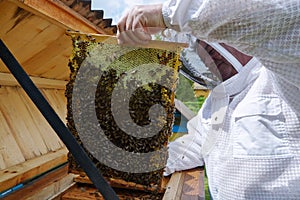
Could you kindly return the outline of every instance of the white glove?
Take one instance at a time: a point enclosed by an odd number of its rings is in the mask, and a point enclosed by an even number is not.
[[[189,133],[181,137],[170,143],[169,143],[168,147],[169,155],[165,169],[164,174],[164,176],[167,176],[175,172],[175,171],[179,171],[191,169],[201,166],[204,166],[204,162],[203,159],[201,155],[201,136],[195,127],[197,126],[197,117],[194,117],[188,124]]]
[[[135,6],[125,14],[119,22],[118,27],[119,31],[117,35],[119,45],[120,44],[134,45],[143,44],[147,44],[151,39],[151,34],[154,34],[166,28],[163,18],[162,13],[162,4],[156,4],[152,5],[143,5]]]

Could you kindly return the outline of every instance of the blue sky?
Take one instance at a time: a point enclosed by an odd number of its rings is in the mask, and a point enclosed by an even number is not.
[[[146,4],[150,4],[161,3],[165,1],[166,0],[92,0],[92,9],[100,10],[104,10],[104,18],[112,18],[113,20],[112,24],[115,25],[121,17],[124,12],[128,9],[134,5],[141,4],[139,5]]]

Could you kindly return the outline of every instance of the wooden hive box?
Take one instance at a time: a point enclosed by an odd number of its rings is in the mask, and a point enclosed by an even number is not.
[[[72,3],[72,8],[66,5],[66,1],[41,0],[37,1],[27,0],[0,0],[0,37],[35,83],[62,120],[66,122],[66,108],[65,87],[69,78],[68,61],[72,51],[72,44],[69,37],[65,34],[67,29],[85,31],[85,32],[106,34],[113,33],[116,27],[107,25],[107,29],[103,29],[87,19],[75,10],[76,2]],[[48,175],[42,182],[20,194],[13,193],[20,196],[10,196],[5,198],[20,199],[35,198],[35,193],[43,193],[42,188],[46,188],[43,195],[35,199],[46,199],[73,183],[73,178],[68,176],[67,157],[68,152],[64,145],[11,74],[4,63],[0,60],[0,143],[0,190],[1,198],[17,189],[23,188],[34,181],[40,180],[43,175]]]

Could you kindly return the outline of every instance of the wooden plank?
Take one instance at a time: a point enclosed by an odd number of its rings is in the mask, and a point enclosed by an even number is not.
[[[64,194],[61,198],[63,200],[105,200],[102,195],[98,192],[96,188],[89,185],[76,184],[76,185]],[[114,188],[116,193],[120,200],[142,200],[157,199],[161,199],[161,194],[145,192],[129,190],[119,189]]]
[[[36,134],[39,134],[42,138],[48,150],[48,152],[57,150],[63,147],[64,147],[64,145],[60,140],[60,139],[45,119],[40,112],[32,102],[30,98],[28,96],[23,89],[19,88],[17,88],[17,90],[19,94],[22,98],[32,119],[34,119],[33,122],[36,128]]]
[[[45,97],[52,107],[56,112],[62,121],[66,123],[67,109],[67,100],[64,94],[64,91],[62,90],[54,90],[42,89],[41,91]],[[64,145],[60,139],[59,141],[61,145]]]
[[[72,188],[63,195],[61,199],[64,200],[104,200],[104,198],[98,194],[97,196],[97,189],[92,187],[84,186],[81,187],[79,186]]]
[[[3,170],[0,170],[0,191],[3,191],[13,187],[23,182],[47,171],[57,166],[66,162],[67,160],[67,149],[63,148],[55,152],[51,152],[42,156],[41,156],[31,159],[19,164]]]
[[[4,169],[11,166],[24,162],[25,160],[20,148],[14,138],[7,123],[0,109],[0,125],[1,129],[0,138],[0,158],[1,156],[0,163],[0,170]]]
[[[0,4],[0,11],[1,15],[0,20],[0,28],[1,26],[0,33],[0,34],[1,39],[3,35],[7,32],[13,27],[15,26],[15,22],[16,22],[14,18],[16,12],[18,8],[18,6],[8,1],[1,1]]]
[[[139,47],[149,48],[153,48],[167,50],[174,51],[178,51],[182,48],[188,47],[188,44],[184,43],[166,42],[164,41],[152,40],[146,45],[142,45]],[[77,32],[71,31],[67,31],[67,34],[71,36],[72,35],[79,35],[84,38],[88,37],[86,36],[96,39],[97,42],[104,42],[110,44],[117,44],[117,40],[116,36],[106,35],[94,34],[90,34]]]
[[[44,77],[48,77],[51,78],[51,77],[62,80],[69,80],[70,76],[70,70],[68,66],[69,61],[72,50],[71,46],[65,45],[65,49],[63,50],[52,59],[47,62],[44,67],[51,70],[44,71],[40,76]]]
[[[26,122],[27,120],[20,114],[24,111],[23,102],[19,99],[18,95],[8,91],[8,87],[1,87],[0,90],[0,94],[3,90],[6,94],[1,96],[0,101],[0,109],[3,115],[10,130],[22,152],[25,159],[29,159],[41,155],[41,153],[38,147],[36,146],[35,141],[31,134],[28,130]],[[16,99],[13,98],[18,98]]]
[[[0,154],[0,170],[3,169],[7,168],[6,167],[6,166],[3,156],[2,158],[2,154]]]
[[[163,200],[204,200],[205,198],[204,187],[204,169],[202,168],[194,168],[196,169],[192,169],[173,173],[167,186],[167,187]]]
[[[50,77],[54,79],[61,79],[62,73],[64,78],[69,76],[69,70],[68,66],[69,58],[72,53],[72,44],[71,39],[64,34],[62,34],[58,39],[53,42],[36,54],[31,56],[31,57],[21,64],[30,72],[31,75],[41,77]],[[65,80],[67,79],[62,79]]]
[[[203,200],[205,199],[204,184],[204,170],[199,168],[197,168],[195,169],[189,170],[185,172],[183,188],[182,189],[181,200]]]
[[[53,108],[57,113],[61,119],[62,121],[66,122],[66,116],[67,110],[66,104],[67,106],[66,98],[61,95],[64,94],[64,91],[58,90],[49,90],[43,89],[42,92],[43,93],[45,97]]]
[[[17,11],[18,7],[14,4],[8,1],[1,1],[0,4],[0,27],[1,27],[0,32],[0,39],[1,37],[4,41],[3,37],[6,33],[10,31],[12,28],[17,26],[17,23],[23,23],[21,22],[16,22],[21,20],[20,19],[18,20],[15,15]],[[8,72],[8,70],[5,66],[1,60],[0,61],[0,71],[3,72]],[[25,34],[27,33],[22,33]]]
[[[49,89],[58,89],[65,90],[65,89],[67,82],[67,81],[51,79],[36,77],[29,76],[38,88]],[[3,86],[20,86],[19,84],[13,76],[12,74],[6,73],[1,73],[0,71],[0,85]]]
[[[18,127],[20,123],[20,121],[23,121],[23,126],[20,126],[18,131],[21,135],[25,130],[29,133],[28,136],[32,141],[34,146],[38,152],[37,152],[36,156],[38,156],[42,154],[47,154],[48,150],[42,137],[37,129],[34,117],[30,113],[30,111],[27,106],[19,92],[17,92],[21,89],[17,87],[7,87],[7,89],[9,93],[10,106],[14,106],[16,110],[16,115],[18,115],[16,119],[14,119],[13,123],[14,127]],[[23,141],[22,142],[26,144],[26,143],[27,142]],[[11,112],[9,112],[9,115],[11,115]]]
[[[88,20],[61,2],[54,0],[9,0],[15,3],[19,6],[28,11],[36,15],[40,16],[54,24],[66,30],[66,29],[79,30],[84,32],[105,34],[105,31],[96,26]]]
[[[168,184],[167,183],[166,191],[164,195],[163,200],[181,200],[181,195],[183,187],[184,181],[184,173],[182,172],[176,172],[174,173],[173,173]]]
[[[165,189],[165,185],[162,185],[165,184],[167,183],[165,182],[164,181],[158,190],[158,187],[156,186],[146,186],[132,182],[128,182],[121,179],[111,178],[109,178],[105,177],[105,178],[110,185],[115,188],[121,188],[130,190],[147,191],[162,193],[163,193]],[[81,175],[76,177],[75,177],[74,181],[78,183],[90,184],[91,185],[93,184],[90,180],[86,175]]]
[[[60,27],[51,24],[39,33],[34,39],[17,49],[13,51],[13,53],[21,64],[35,55],[39,52],[46,48],[48,48],[49,45],[54,42],[65,33],[65,30],[60,28]],[[33,28],[35,27],[28,27],[27,31]]]
[[[61,200],[63,195],[70,189],[76,185],[76,182],[74,182],[74,178],[77,176],[73,174],[68,174],[68,176],[64,178],[60,181],[58,182],[59,186],[59,187],[56,186],[55,188],[59,188],[59,190],[56,194],[49,198],[49,200]]]
[[[26,185],[21,189],[11,194],[4,198],[6,200],[27,199],[25,200],[36,199],[48,199],[55,195],[59,192],[64,189],[68,186],[73,183],[73,175],[68,176],[68,167],[69,166],[65,165],[61,167],[42,176],[27,185]]]
[[[27,44],[30,44],[37,36],[51,25],[50,23],[43,19],[37,16],[31,15],[29,15],[24,17],[21,16],[25,14],[19,14],[23,12],[18,12],[17,16],[14,17],[20,22],[3,35],[2,39],[11,50],[13,53],[22,51],[23,46]],[[29,14],[31,14],[24,10],[20,10]]]

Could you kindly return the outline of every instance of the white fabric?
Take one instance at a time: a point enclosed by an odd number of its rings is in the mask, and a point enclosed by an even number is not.
[[[198,146],[202,151],[199,157],[204,158],[209,181],[209,186],[214,200],[249,199],[300,199],[300,100],[300,0],[294,0],[197,0],[168,0],[163,6],[163,14],[166,25],[171,28],[191,33],[198,38],[210,42],[223,42],[238,49],[247,54],[257,57],[264,66],[259,71],[251,69],[247,75],[243,70],[237,75],[226,81],[224,86],[226,94],[221,95],[212,93],[199,114],[198,126],[202,125],[202,120],[215,120],[218,115],[212,115],[219,106],[214,106],[217,101],[219,105],[229,103],[224,120],[211,126],[209,131],[198,134],[202,143]],[[244,77],[246,80],[232,81],[238,77]],[[231,86],[225,86],[228,80]]]
[[[199,116],[197,116],[188,122],[188,130],[189,134],[187,134],[179,138],[178,138],[174,141],[169,143],[168,148],[168,153],[169,155],[167,164],[165,168],[164,175],[164,176],[168,176],[176,171],[180,171],[182,170],[195,168],[200,166],[204,166],[204,162],[202,157],[201,156],[201,142],[201,132],[197,128]]]
[[[231,65],[235,68],[237,72],[240,72],[241,71],[243,67],[241,63],[228,51],[222,46],[218,43],[209,43],[210,45],[211,46],[221,54]]]
[[[293,109],[300,113],[300,92],[299,90],[300,84],[300,1],[298,0],[237,0],[168,0],[163,5],[162,11],[166,25],[173,29],[191,33],[198,38],[210,42],[223,42],[240,50],[245,53],[256,57],[262,62],[264,66],[273,71],[282,84],[280,85],[282,94],[286,99],[292,103]]]
[[[264,67],[254,58],[246,65],[242,71],[214,89],[197,115],[188,125],[191,123],[195,126],[197,120],[197,127],[194,129],[189,129],[189,134],[198,136],[198,138],[193,138],[194,143],[188,143],[194,150],[191,157],[195,157],[195,152],[199,152],[197,145],[201,152],[195,160],[199,163],[199,159],[204,159],[209,180],[209,186],[214,200],[249,199],[300,199],[300,134],[299,136],[300,125],[299,121],[300,115],[292,110],[288,103],[280,97],[280,88],[275,80],[276,78],[272,72]],[[184,169],[184,162],[181,163],[180,170],[196,167],[191,159]],[[222,113],[218,115],[214,115],[221,108],[213,104],[226,106],[226,114]],[[170,150],[175,151],[177,147],[171,145]],[[185,157],[189,157],[189,149],[185,153]],[[184,151],[183,144],[180,149]]]

